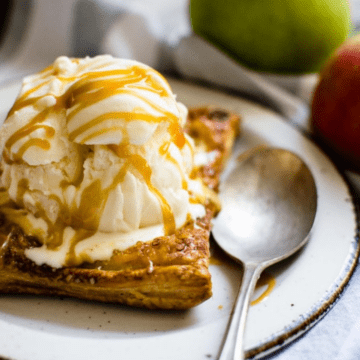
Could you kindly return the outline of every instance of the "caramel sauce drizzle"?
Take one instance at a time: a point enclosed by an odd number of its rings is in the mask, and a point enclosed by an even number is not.
[[[140,91],[146,91],[155,93],[162,97],[170,97],[171,93],[160,85],[151,75],[156,73],[150,69],[145,69],[135,66],[126,69],[90,71],[77,76],[59,76],[51,65],[40,73],[43,79],[50,75],[56,76],[63,86],[73,82],[61,96],[55,96],[56,104],[41,111],[7,140],[3,153],[3,159],[8,163],[22,163],[23,155],[29,148],[34,146],[39,147],[43,150],[49,150],[51,146],[50,139],[54,137],[56,131],[51,126],[43,124],[51,112],[59,112],[72,108],[66,115],[67,125],[71,122],[77,114],[86,108],[116,94],[127,94],[136,97],[152,108],[157,115],[151,115],[143,109],[139,108],[131,112],[108,112],[93,118],[70,132],[69,137],[70,141],[81,139],[78,143],[84,144],[96,137],[109,131],[123,131],[123,126],[116,124],[116,120],[125,121],[140,120],[152,123],[169,122],[168,130],[175,145],[181,149],[185,145],[186,141],[178,119],[175,115],[141,95]],[[116,176],[109,187],[102,189],[100,180],[96,180],[82,192],[80,205],[67,207],[55,195],[50,198],[59,205],[59,217],[55,224],[51,222],[44,210],[40,210],[35,215],[45,219],[48,225],[48,237],[46,244],[49,249],[55,249],[62,244],[65,227],[70,224],[76,231],[76,235],[71,241],[71,246],[67,258],[67,264],[75,264],[77,260],[75,256],[75,247],[78,242],[90,236],[96,232],[109,195],[124,178],[130,166],[136,170],[158,200],[162,211],[165,235],[175,233],[175,219],[169,204],[160,192],[151,182],[151,169],[144,158],[136,154],[131,154],[128,149],[129,143],[125,133],[121,144],[107,145],[111,150],[126,160],[125,164]],[[43,81],[20,96],[13,106],[8,115],[9,117],[26,106],[36,106],[37,101],[50,94],[39,96],[32,95],[50,83],[51,79]],[[12,151],[13,145],[39,129],[43,129],[41,138],[34,136],[22,144],[16,153]],[[23,196],[27,188],[26,179],[19,181],[17,203],[21,205]],[[91,130],[96,126],[111,119],[115,122],[111,127],[99,130]],[[166,146],[159,150],[161,154],[178,166],[177,162],[169,154]],[[187,184],[184,178],[182,184],[185,189]],[[78,63],[78,58],[71,61]],[[166,82],[162,75],[158,74],[162,79]]]
[[[45,129],[45,133],[46,137],[50,138],[55,135],[55,130],[47,125],[38,124],[44,121],[50,112],[50,109],[45,109],[38,114],[26,125],[17,131],[6,141],[5,146],[3,153],[4,159],[10,159],[11,147],[19,140],[30,134],[35,131],[41,128]],[[41,138],[32,138],[22,145],[17,153],[13,153],[13,162],[21,163],[23,155],[28,148],[32,146],[36,146],[40,147],[45,150],[50,150],[50,143],[48,140]]]
[[[178,170],[181,175],[182,179],[182,188],[186,190],[188,189],[188,183],[184,173],[180,166],[180,165],[171,155],[169,151],[170,143],[171,142],[166,142],[160,147],[159,151],[160,155],[164,156],[167,160],[177,167]]]

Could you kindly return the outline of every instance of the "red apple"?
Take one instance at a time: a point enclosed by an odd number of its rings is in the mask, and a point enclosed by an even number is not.
[[[320,79],[314,93],[312,104],[312,115],[311,119],[313,130],[316,136],[348,166],[353,169],[360,172],[360,34],[343,43],[328,60],[320,74]]]

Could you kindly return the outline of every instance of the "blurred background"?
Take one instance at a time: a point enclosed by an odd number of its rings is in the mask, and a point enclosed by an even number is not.
[[[261,79],[255,74],[240,66],[193,35],[189,17],[189,0],[62,0],[2,0],[0,7],[0,88],[20,79],[49,65],[60,55],[79,57],[108,53],[118,57],[134,59],[145,63],[163,72],[173,75],[200,80],[217,86],[229,88],[257,100],[274,109],[296,124],[304,128],[309,116],[308,104],[316,81],[316,76],[282,77],[264,75]],[[360,0],[350,0],[352,21],[350,36],[360,30]]]
[[[22,78],[24,74],[43,68],[53,61],[57,56],[64,55],[82,57],[87,55],[92,56],[105,52],[142,61],[162,71],[179,71],[179,66],[176,60],[178,47],[182,40],[190,35],[191,29],[188,13],[189,0],[170,1],[164,0],[52,0],[2,0],[0,7],[0,86],[9,81]],[[360,28],[360,0],[350,0],[352,12],[352,35]]]
[[[187,0],[180,0],[173,2],[161,0],[142,1],[90,0],[13,0],[1,2],[0,65],[0,86],[9,81],[22,78],[24,74],[38,70],[51,63],[58,56],[63,55],[83,57],[87,55],[92,56],[106,52],[116,52],[117,47],[123,57],[137,58],[162,69],[171,69],[170,58],[165,56],[166,47],[174,44],[179,37],[189,31],[189,24],[186,19],[188,7]],[[122,22],[127,29],[127,34],[121,34],[121,29],[117,31],[117,25]]]

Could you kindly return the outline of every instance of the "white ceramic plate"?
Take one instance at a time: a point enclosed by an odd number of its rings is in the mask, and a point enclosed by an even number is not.
[[[83,360],[114,359],[183,360],[216,359],[219,353],[235,296],[240,283],[240,267],[229,261],[209,266],[213,279],[213,297],[196,308],[184,312],[150,311],[69,299],[56,299],[28,296],[0,296],[0,356],[17,360]],[[354,268],[358,254],[356,215],[347,184],[327,157],[306,137],[273,112],[253,103],[218,92],[177,81],[170,81],[179,100],[190,106],[212,104],[236,111],[243,117],[243,134],[236,147],[238,153],[257,145],[267,145],[286,148],[300,155],[312,170],[318,187],[318,211],[311,239],[303,251],[284,262],[271,268],[270,272],[276,279],[276,285],[267,298],[250,308],[245,339],[245,346],[248,355],[260,357],[279,348],[303,333],[325,314],[345,286]],[[0,91],[0,111],[3,116],[9,109],[19,88],[19,83]],[[257,296],[264,290],[259,288]]]

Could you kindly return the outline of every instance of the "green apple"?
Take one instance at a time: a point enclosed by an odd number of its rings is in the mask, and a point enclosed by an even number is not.
[[[311,112],[311,120],[313,131],[318,138],[338,159],[340,163],[356,171],[360,172],[360,63],[360,34],[343,43],[333,54],[328,60],[321,72],[319,81],[313,96]]]
[[[350,10],[347,0],[190,0],[190,14],[192,26],[195,33],[201,36],[225,52],[240,63],[250,68],[261,71],[283,74],[298,74],[314,72],[318,71],[329,55],[347,38],[350,28]]]

